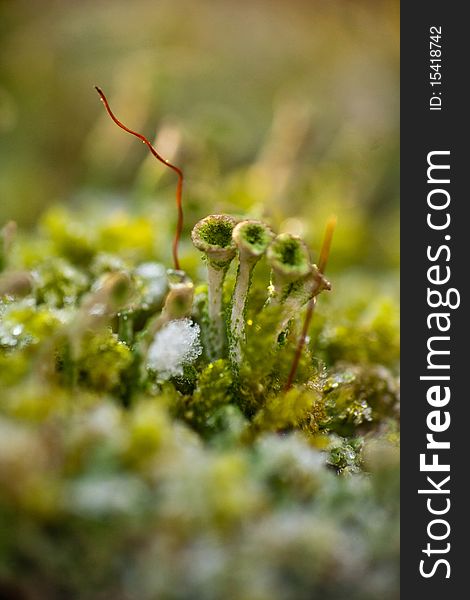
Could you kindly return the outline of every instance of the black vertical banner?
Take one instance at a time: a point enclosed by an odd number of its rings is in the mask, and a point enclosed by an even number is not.
[[[469,572],[466,544],[469,531],[470,432],[468,379],[470,374],[468,287],[470,231],[466,208],[470,202],[466,181],[470,173],[468,142],[470,128],[468,90],[468,25],[464,16],[465,3],[430,1],[424,3],[403,2],[401,6],[401,145],[402,377],[402,487],[401,496],[402,518],[402,598],[451,599],[469,596],[466,583]]]

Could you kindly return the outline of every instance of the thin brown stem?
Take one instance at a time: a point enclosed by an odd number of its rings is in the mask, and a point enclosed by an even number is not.
[[[337,216],[331,216],[328,221],[326,227],[323,241],[320,253],[318,266],[318,270],[323,274],[325,271],[330,251],[333,234],[336,226],[337,220]]]
[[[183,188],[183,172],[177,167],[161,156],[147,138],[143,135],[130,129],[126,126],[115,116],[110,107],[104,92],[98,86],[94,86],[99,95],[104,105],[107,112],[116,125],[128,133],[135,136],[144,143],[155,158],[171,169],[177,174],[178,178],[176,193],[177,217],[177,222],[175,234],[172,247],[172,251],[174,266],[175,270],[180,270],[180,265],[178,255],[178,248],[183,226],[182,190]]]

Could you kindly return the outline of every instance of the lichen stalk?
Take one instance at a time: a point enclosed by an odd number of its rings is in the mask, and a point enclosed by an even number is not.
[[[236,253],[236,246],[232,239],[232,234],[236,221],[233,217],[226,215],[210,215],[197,223],[192,230],[192,241],[196,248],[203,252],[207,260],[208,284],[208,313],[209,321],[205,343],[207,356],[211,362],[221,357],[225,343],[225,329],[223,315],[223,285],[228,268]]]
[[[267,258],[272,270],[271,277],[271,293],[268,302],[271,304],[279,304],[284,302],[291,291],[293,282],[305,277],[311,270],[310,259],[308,249],[304,242],[299,237],[286,233],[277,236],[270,245],[267,250]]]
[[[310,300],[325,290],[331,290],[331,283],[325,278],[316,265],[312,265],[311,270],[306,276],[294,282],[291,286],[289,295],[284,299],[281,320],[278,328],[276,332],[277,336],[287,328],[288,324],[302,309]]]
[[[245,337],[245,321],[244,316],[247,297],[250,285],[251,277],[255,262],[241,261],[238,269],[236,283],[234,290],[230,326],[230,359],[233,364],[240,364],[241,360],[241,343]]]
[[[245,314],[247,299],[254,267],[266,250],[274,235],[269,227],[260,221],[248,220],[237,224],[233,231],[233,239],[239,250],[239,264],[235,286],[232,298],[232,304],[230,324],[229,347],[230,358],[233,365],[239,365],[242,357],[241,345],[245,338]]]
[[[299,338],[296,350],[284,391],[288,391],[292,386],[300,360],[303,349],[307,339],[307,335],[313,315],[316,302],[316,296],[312,296],[309,300],[301,334]],[[323,276],[328,260],[330,252],[333,235],[337,221],[336,216],[332,215],[328,221],[326,226],[325,233],[320,253],[317,270],[319,275]]]
[[[208,262],[207,268],[208,278],[208,310],[209,324],[207,340],[207,353],[210,360],[215,360],[222,355],[225,339],[225,329],[223,317],[223,286],[228,266],[225,268],[219,268]]]

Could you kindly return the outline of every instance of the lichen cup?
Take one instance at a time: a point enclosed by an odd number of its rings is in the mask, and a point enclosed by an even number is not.
[[[240,222],[234,227],[232,237],[238,249],[239,261],[236,282],[232,299],[232,303],[229,336],[229,353],[232,364],[239,365],[241,358],[241,344],[245,336],[245,308],[253,270],[256,264],[265,253],[274,236],[272,230],[263,222],[255,220],[246,220]]]
[[[228,215],[210,215],[197,223],[194,227],[191,235],[194,246],[204,254],[207,262],[208,282],[208,312],[209,324],[206,339],[206,350],[209,360],[215,360],[221,357],[225,342],[225,336],[223,316],[223,285],[228,268],[236,253],[236,246],[232,236],[233,230],[236,224],[236,219]]]

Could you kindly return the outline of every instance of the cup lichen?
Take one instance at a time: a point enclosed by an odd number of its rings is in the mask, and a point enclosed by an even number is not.
[[[245,308],[253,269],[258,261],[266,251],[274,236],[270,228],[260,221],[252,220],[246,220],[237,224],[233,230],[232,237],[238,249],[239,262],[235,286],[232,297],[232,304],[229,335],[230,341],[230,357],[233,364],[239,365],[242,357],[241,350],[241,345],[245,337]]]
[[[267,258],[272,270],[272,292],[270,301],[280,303],[284,301],[290,292],[292,282],[305,276],[310,272],[311,268],[309,252],[306,245],[300,237],[287,233],[280,233],[273,241],[267,249]]]
[[[194,246],[205,255],[207,262],[208,284],[208,310],[209,326],[207,334],[206,351],[210,360],[214,360],[221,357],[225,342],[225,328],[223,318],[223,286],[227,271],[236,253],[236,247],[231,235],[237,220],[230,215],[210,215],[197,223],[194,227],[191,235]]]

